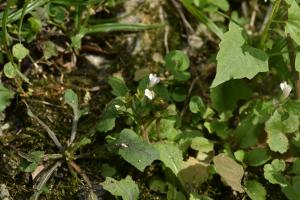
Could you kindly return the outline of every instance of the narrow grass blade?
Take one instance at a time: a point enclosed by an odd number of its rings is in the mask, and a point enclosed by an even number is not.
[[[57,161],[59,162],[56,162],[46,174],[45,173],[43,177],[41,177],[41,179],[36,187],[36,192],[31,196],[30,200],[38,200],[39,197],[42,192],[43,187],[44,187],[51,176],[54,172],[61,164],[61,162]]]
[[[51,0],[35,0],[31,2],[27,5],[26,11],[25,9],[25,14],[26,14],[32,11],[37,8],[42,6],[50,1]],[[7,23],[11,23],[20,19],[22,15],[23,8],[22,8],[18,10],[9,14],[7,21]],[[2,14],[1,12],[0,17],[0,24],[2,28],[2,26],[3,12]]]
[[[141,24],[133,24],[115,23],[106,23],[104,24],[91,25],[82,29],[81,32],[83,34],[88,34],[105,32],[122,31],[138,31],[157,28],[164,26],[161,24],[153,24],[149,25]]]
[[[196,18],[203,23],[213,32],[221,39],[223,35],[223,31],[211,20],[201,11],[198,9],[187,0],[182,0],[182,3],[187,10]]]

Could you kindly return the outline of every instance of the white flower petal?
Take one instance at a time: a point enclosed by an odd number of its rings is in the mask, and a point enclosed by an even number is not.
[[[289,86],[285,80],[284,82],[280,83],[280,87],[283,93],[283,96],[284,98],[288,97],[292,89],[292,87],[290,85]]]
[[[154,91],[147,89],[145,89],[144,94],[148,99],[153,100],[155,96],[155,95]]]
[[[149,74],[149,79],[150,83],[149,81],[149,86],[152,87],[159,83],[160,82],[160,78],[156,76],[158,75],[154,74]]]

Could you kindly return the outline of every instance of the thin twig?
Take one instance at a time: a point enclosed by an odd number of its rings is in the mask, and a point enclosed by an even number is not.
[[[178,12],[185,28],[186,29],[186,33],[189,34],[189,33],[192,34],[196,32],[194,30],[187,20],[183,12],[183,10],[181,4],[179,3],[175,0],[171,0],[172,3]]]

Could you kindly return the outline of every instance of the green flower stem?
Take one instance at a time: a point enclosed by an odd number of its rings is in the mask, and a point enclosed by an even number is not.
[[[28,5],[30,2],[30,0],[25,0],[25,3],[24,3],[21,15],[21,18],[20,18],[18,30],[19,42],[21,42],[21,32],[23,23],[24,17],[26,13],[26,8],[27,10]]]
[[[269,30],[274,18],[275,18],[276,15],[278,10],[281,3],[281,0],[276,0],[272,8],[271,14],[269,19],[266,25],[263,30],[260,41],[260,48],[263,49],[265,45],[265,43],[267,39],[269,34]]]

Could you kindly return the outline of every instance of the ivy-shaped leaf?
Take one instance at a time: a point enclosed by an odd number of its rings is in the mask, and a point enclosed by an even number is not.
[[[12,49],[12,53],[14,57],[18,59],[20,61],[26,57],[29,53],[29,50],[26,48],[20,43],[16,44],[15,44]]]
[[[181,150],[176,146],[172,144],[167,143],[165,144],[161,143],[157,143],[153,146],[159,151],[160,155],[160,159],[164,164],[166,167],[170,168],[175,175],[179,175],[178,174],[182,168],[183,158]]]
[[[14,95],[14,94],[15,93],[10,90],[4,87],[2,83],[0,81],[0,112],[4,111],[6,107],[10,104],[10,99],[12,99]]]
[[[159,153],[153,146],[146,142],[141,139],[136,133],[129,129],[124,129],[120,134],[119,138],[116,142],[120,148],[118,152],[123,158],[124,159],[135,167],[139,170],[143,172],[146,166],[149,166],[154,160],[158,160],[160,159],[160,155]]]
[[[17,74],[17,71],[14,65],[10,62],[6,63],[4,66],[4,70],[3,68],[4,73],[7,78],[15,78]]]
[[[282,186],[283,187],[287,186],[287,181],[283,175],[282,174],[286,167],[285,162],[282,160],[277,159],[273,160],[271,164],[266,164],[264,167],[264,176],[270,183],[274,184],[278,184]]]
[[[106,180],[103,182],[101,184],[105,190],[109,191],[112,194],[116,196],[121,196],[123,200],[137,200],[139,196],[139,190],[138,185],[134,182],[130,176],[127,176],[126,178],[119,181],[115,180],[114,178],[106,177]]]
[[[281,153],[285,153],[288,149],[289,143],[288,139],[284,133],[285,133],[285,129],[286,127],[284,122],[282,121],[280,113],[277,111],[274,112],[274,113],[266,123],[265,125],[265,129],[268,135],[268,137],[267,142],[271,150],[277,152]],[[289,131],[294,130],[294,127],[286,129]]]
[[[239,79],[246,78],[251,79],[260,72],[264,72],[268,71],[268,58],[266,54],[262,51],[258,49],[252,47],[248,45],[243,35],[243,29],[234,23],[232,21],[229,25],[229,32],[225,33],[220,44],[220,49],[217,56],[217,71],[216,76],[211,86],[211,87],[215,87],[231,79]]]

